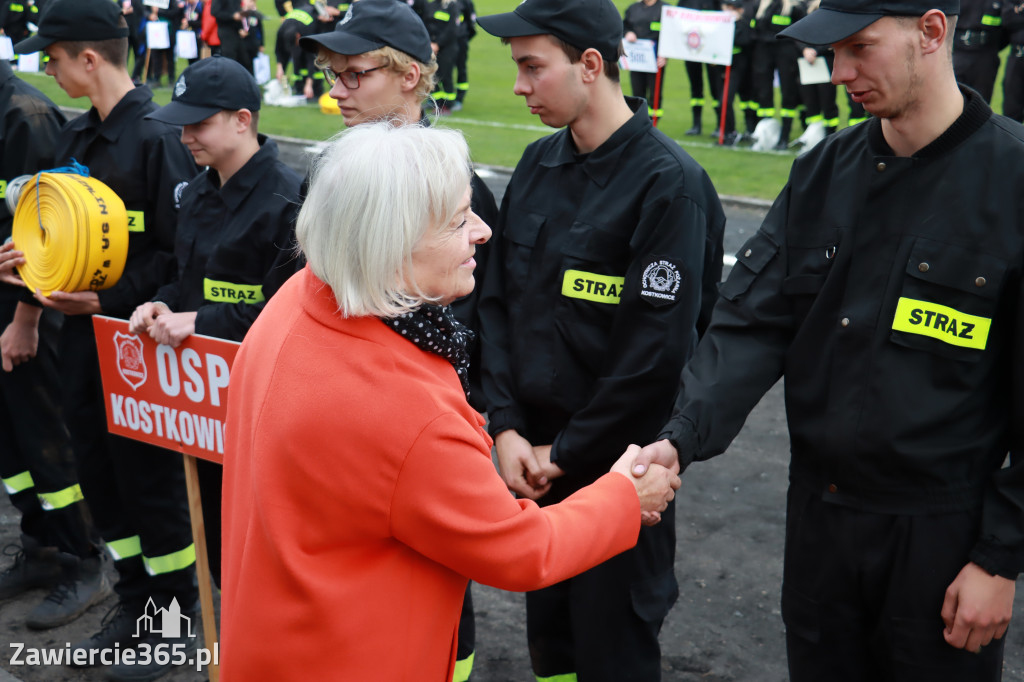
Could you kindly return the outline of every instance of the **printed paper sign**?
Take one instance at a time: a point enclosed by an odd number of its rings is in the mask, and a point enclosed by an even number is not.
[[[154,7],[158,9],[168,9],[170,5],[170,0],[143,0],[143,6]]]
[[[177,31],[175,45],[177,56],[182,59],[197,59],[199,56],[197,39],[196,35],[192,30],[186,31]]]
[[[224,423],[231,366],[240,344],[199,335],[190,336],[177,348],[157,344],[147,336],[129,333],[128,321],[95,315],[93,321],[99,357],[108,428],[111,433],[220,463],[224,453]]]
[[[0,60],[12,61],[15,57],[13,50],[13,43],[11,38],[7,36],[0,36]]]
[[[826,61],[823,57],[819,56],[812,64],[803,57],[798,58],[799,78],[801,85],[808,85],[830,83],[830,75]]]
[[[34,53],[18,55],[18,72],[39,72],[40,55],[39,51]]]
[[[169,27],[167,23],[163,21],[150,21],[146,23],[146,35],[147,45],[150,50],[170,49],[170,38]]]
[[[634,42],[622,41],[625,55],[620,58],[620,67],[633,72],[657,73],[657,65],[655,51],[655,43],[651,40],[639,39]]]
[[[681,7],[663,6],[659,46],[659,56],[689,61],[725,65],[731,65],[732,56],[735,16],[728,12],[714,11],[702,11]]]

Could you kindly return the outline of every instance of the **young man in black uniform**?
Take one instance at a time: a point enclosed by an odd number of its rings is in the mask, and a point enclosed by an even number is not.
[[[81,486],[97,526],[115,560],[119,576],[115,589],[120,600],[103,629],[87,640],[72,645],[74,649],[128,648],[148,641],[134,638],[136,622],[150,597],[158,608],[168,608],[175,599],[184,614],[193,611],[197,596],[194,567],[195,558],[180,457],[154,446],[107,434],[104,402],[91,317],[92,313],[128,317],[137,305],[149,299],[172,271],[174,235],[181,193],[198,170],[174,127],[143,118],[157,108],[147,87],[135,87],[126,69],[127,28],[119,6],[107,0],[54,0],[44,12],[37,36],[15,46],[18,53],[44,50],[49,57],[46,70],[72,98],[88,97],[93,108],[64,126],[57,144],[55,163],[62,166],[74,159],[89,168],[91,175],[107,184],[124,202],[129,218],[129,246],[123,275],[113,287],[101,291],[53,292],[49,298],[35,294],[40,304],[66,314],[58,350],[63,385],[65,418],[70,432]],[[147,670],[158,673],[160,666],[115,667],[108,672],[116,679],[133,679]],[[180,643],[191,648],[196,640],[182,636]],[[160,642],[176,644],[174,637]]]
[[[61,315],[34,305],[17,305],[24,297],[24,284],[8,270],[0,274],[0,350],[4,372],[0,373],[0,433],[4,433],[4,445],[0,449],[0,478],[15,507],[21,512],[21,549],[0,577],[0,601],[10,599],[33,587],[51,588],[49,595],[26,617],[29,628],[49,628],[71,621],[111,594],[99,552],[99,539],[93,527],[78,482],[68,435],[60,409],[56,348]],[[58,108],[38,90],[17,78],[6,60],[0,61],[0,195],[6,193],[10,180],[52,168],[56,141],[65,118]],[[6,201],[0,201],[0,238],[10,238],[13,219]],[[12,258],[1,265],[2,269],[24,263],[23,258]],[[20,252],[10,251],[5,256],[18,256]]]
[[[338,101],[344,123],[348,127],[381,119],[399,120],[409,124],[430,125],[430,120],[423,115],[422,104],[433,88],[437,62],[432,50],[430,35],[416,11],[402,0],[361,0],[351,6],[344,20],[332,32],[301,38],[300,46],[317,54],[316,62],[322,67],[332,85],[330,95]],[[475,622],[472,604],[471,587],[467,587],[458,635],[457,662],[452,682],[466,682],[471,674],[475,651]],[[473,211],[489,226],[497,223],[497,209],[493,195],[482,179],[473,172],[471,182]],[[452,310],[458,320],[474,331],[479,329],[477,305],[479,286],[474,292],[452,304]],[[471,353],[469,400],[476,410],[486,409],[480,379],[480,345],[478,341]],[[489,245],[478,245],[476,253],[477,273],[486,272],[489,260]]]
[[[277,144],[258,133],[257,122],[262,93],[250,74],[236,61],[215,55],[188,68],[176,82],[172,102],[146,117],[183,128],[181,139],[205,171],[192,180],[182,195],[175,249],[178,270],[174,279],[157,290],[152,302],[141,304],[131,316],[131,332],[148,334],[154,341],[176,347],[193,333],[241,342],[267,301],[297,268],[292,227],[302,178],[277,159]],[[198,467],[211,573],[220,585],[220,525],[222,466],[199,459]]]
[[[483,276],[480,305],[484,391],[501,473],[511,490],[545,505],[557,503],[597,478],[626,446],[657,432],[667,414],[682,366],[705,323],[702,298],[711,303],[722,266],[722,239],[725,217],[708,175],[678,145],[652,126],[644,100],[623,97],[617,74],[623,23],[611,0],[528,0],[510,13],[478,18],[481,29],[508,40],[519,71],[514,90],[545,125],[563,129],[528,146],[509,183],[491,247],[491,264]],[[570,580],[527,595],[527,635],[534,673],[539,678],[621,681],[661,679],[659,630],[679,591],[674,574],[675,524],[672,506],[659,524],[642,530],[636,548]]]
[[[957,0],[823,0],[819,9],[782,33],[807,44],[831,44],[835,54],[833,82],[844,85],[874,118],[831,136],[795,161],[786,185],[757,234],[742,248],[715,310],[712,324],[684,372],[674,414],[660,440],[644,449],[640,458],[686,465],[724,452],[754,405],[781,376],[785,378],[791,457],[782,605],[792,681],[926,680],[930,682],[987,682],[1002,678],[1003,639],[1011,615],[1015,579],[1024,565],[1024,419],[1024,358],[1020,351],[1024,328],[1024,198],[1024,129],[993,113],[977,92],[957,85],[951,61]]]

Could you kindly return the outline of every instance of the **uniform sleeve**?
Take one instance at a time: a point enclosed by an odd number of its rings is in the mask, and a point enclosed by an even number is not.
[[[3,133],[3,156],[0,160],[3,170],[2,180],[7,182],[21,175],[33,174],[39,171],[53,167],[56,140],[64,120],[56,111],[23,115],[17,109],[9,108]],[[9,236],[13,217],[9,212],[5,201],[0,201],[0,215],[3,219],[4,237]]]
[[[1016,350],[1010,356],[1010,414],[1018,416],[1010,420],[1010,431],[1008,435],[1009,465],[995,471],[983,498],[982,526],[978,541],[970,555],[971,560],[992,574],[1014,579],[1024,570],[1024,420],[1019,417],[1024,414],[1024,358],[1019,351],[1024,343],[1024,280],[1018,279],[1014,315],[1013,337],[1008,347]]]
[[[273,255],[269,262],[269,266],[262,279],[261,286],[265,301],[251,304],[242,302],[228,303],[224,302],[208,303],[201,306],[197,312],[195,327],[196,333],[236,341],[241,341],[265,306],[267,301],[277,292],[287,279],[297,271],[299,264],[293,249],[294,239],[291,230],[294,220],[295,204],[287,203],[275,212],[264,213],[260,221],[264,223],[262,230],[253,226],[256,233],[263,231],[273,233],[276,229],[277,237],[268,248],[273,249]]]
[[[138,304],[151,299],[159,287],[169,281],[175,275],[173,250],[181,191],[198,172],[191,155],[173,130],[169,129],[162,134],[148,139],[145,152],[147,193],[145,216],[145,228],[151,246],[126,264],[125,271],[118,283],[109,289],[98,292],[101,306],[105,315],[128,316]]]
[[[559,504],[540,509],[533,501],[513,499],[493,467],[489,454],[467,438],[467,423],[456,415],[443,415],[429,425],[411,448],[395,488],[389,521],[395,538],[416,551],[477,582],[508,590],[521,591],[541,588],[577,574],[634,546],[640,530],[640,505],[633,485],[620,474],[610,473]]]
[[[659,179],[645,201],[630,247],[635,256],[625,272],[625,282],[609,335],[607,359],[584,407],[576,411],[554,440],[551,459],[567,473],[588,477],[608,468],[620,453],[609,450],[608,443],[630,443],[632,433],[656,433],[668,412],[667,405],[660,413],[652,409],[648,395],[673,396],[684,362],[696,344],[695,329],[700,310],[706,243],[718,200],[713,191],[704,191],[699,201],[687,193],[701,188],[678,188],[678,179],[666,176]],[[646,270],[667,261],[680,277],[674,301],[642,296]]]
[[[792,337],[794,322],[791,306],[781,292],[785,269],[784,233],[790,190],[788,184],[766,217],[760,229],[739,251],[736,264],[720,291],[720,297],[712,315],[710,327],[683,371],[678,395],[672,417],[659,438],[669,438],[678,447],[681,466],[722,453],[737,435],[750,411],[782,375],[785,355]]]
[[[631,5],[625,11],[623,19],[623,35],[629,32],[636,32],[636,28],[634,18],[634,9],[635,5]]]
[[[504,293],[504,260],[502,235],[507,218],[511,192],[507,189],[504,195],[496,226],[492,224],[492,236],[488,244],[488,266],[484,271],[478,304],[479,332],[479,343],[481,351],[481,379],[491,435],[496,435],[506,430],[515,429],[521,433],[525,432],[525,421],[518,407],[514,389],[508,331],[508,311]],[[512,188],[517,180],[515,171],[507,187]]]

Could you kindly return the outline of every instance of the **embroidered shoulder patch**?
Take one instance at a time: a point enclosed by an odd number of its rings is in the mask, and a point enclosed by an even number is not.
[[[664,259],[652,259],[644,268],[641,281],[640,296],[653,305],[660,306],[674,303],[677,299],[677,293],[681,283],[682,277],[678,267],[671,261]]]

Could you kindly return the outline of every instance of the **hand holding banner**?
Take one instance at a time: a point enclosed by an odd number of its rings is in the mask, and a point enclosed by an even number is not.
[[[622,41],[625,55],[620,58],[620,67],[633,72],[654,73],[658,72],[657,59],[655,53],[655,44],[653,40],[639,39],[633,42]]]
[[[130,334],[128,321],[96,315],[93,319],[106,406],[108,430],[112,433],[221,463],[224,451],[223,430],[231,365],[241,344],[198,335],[189,336],[178,348],[157,344],[147,336]]]

